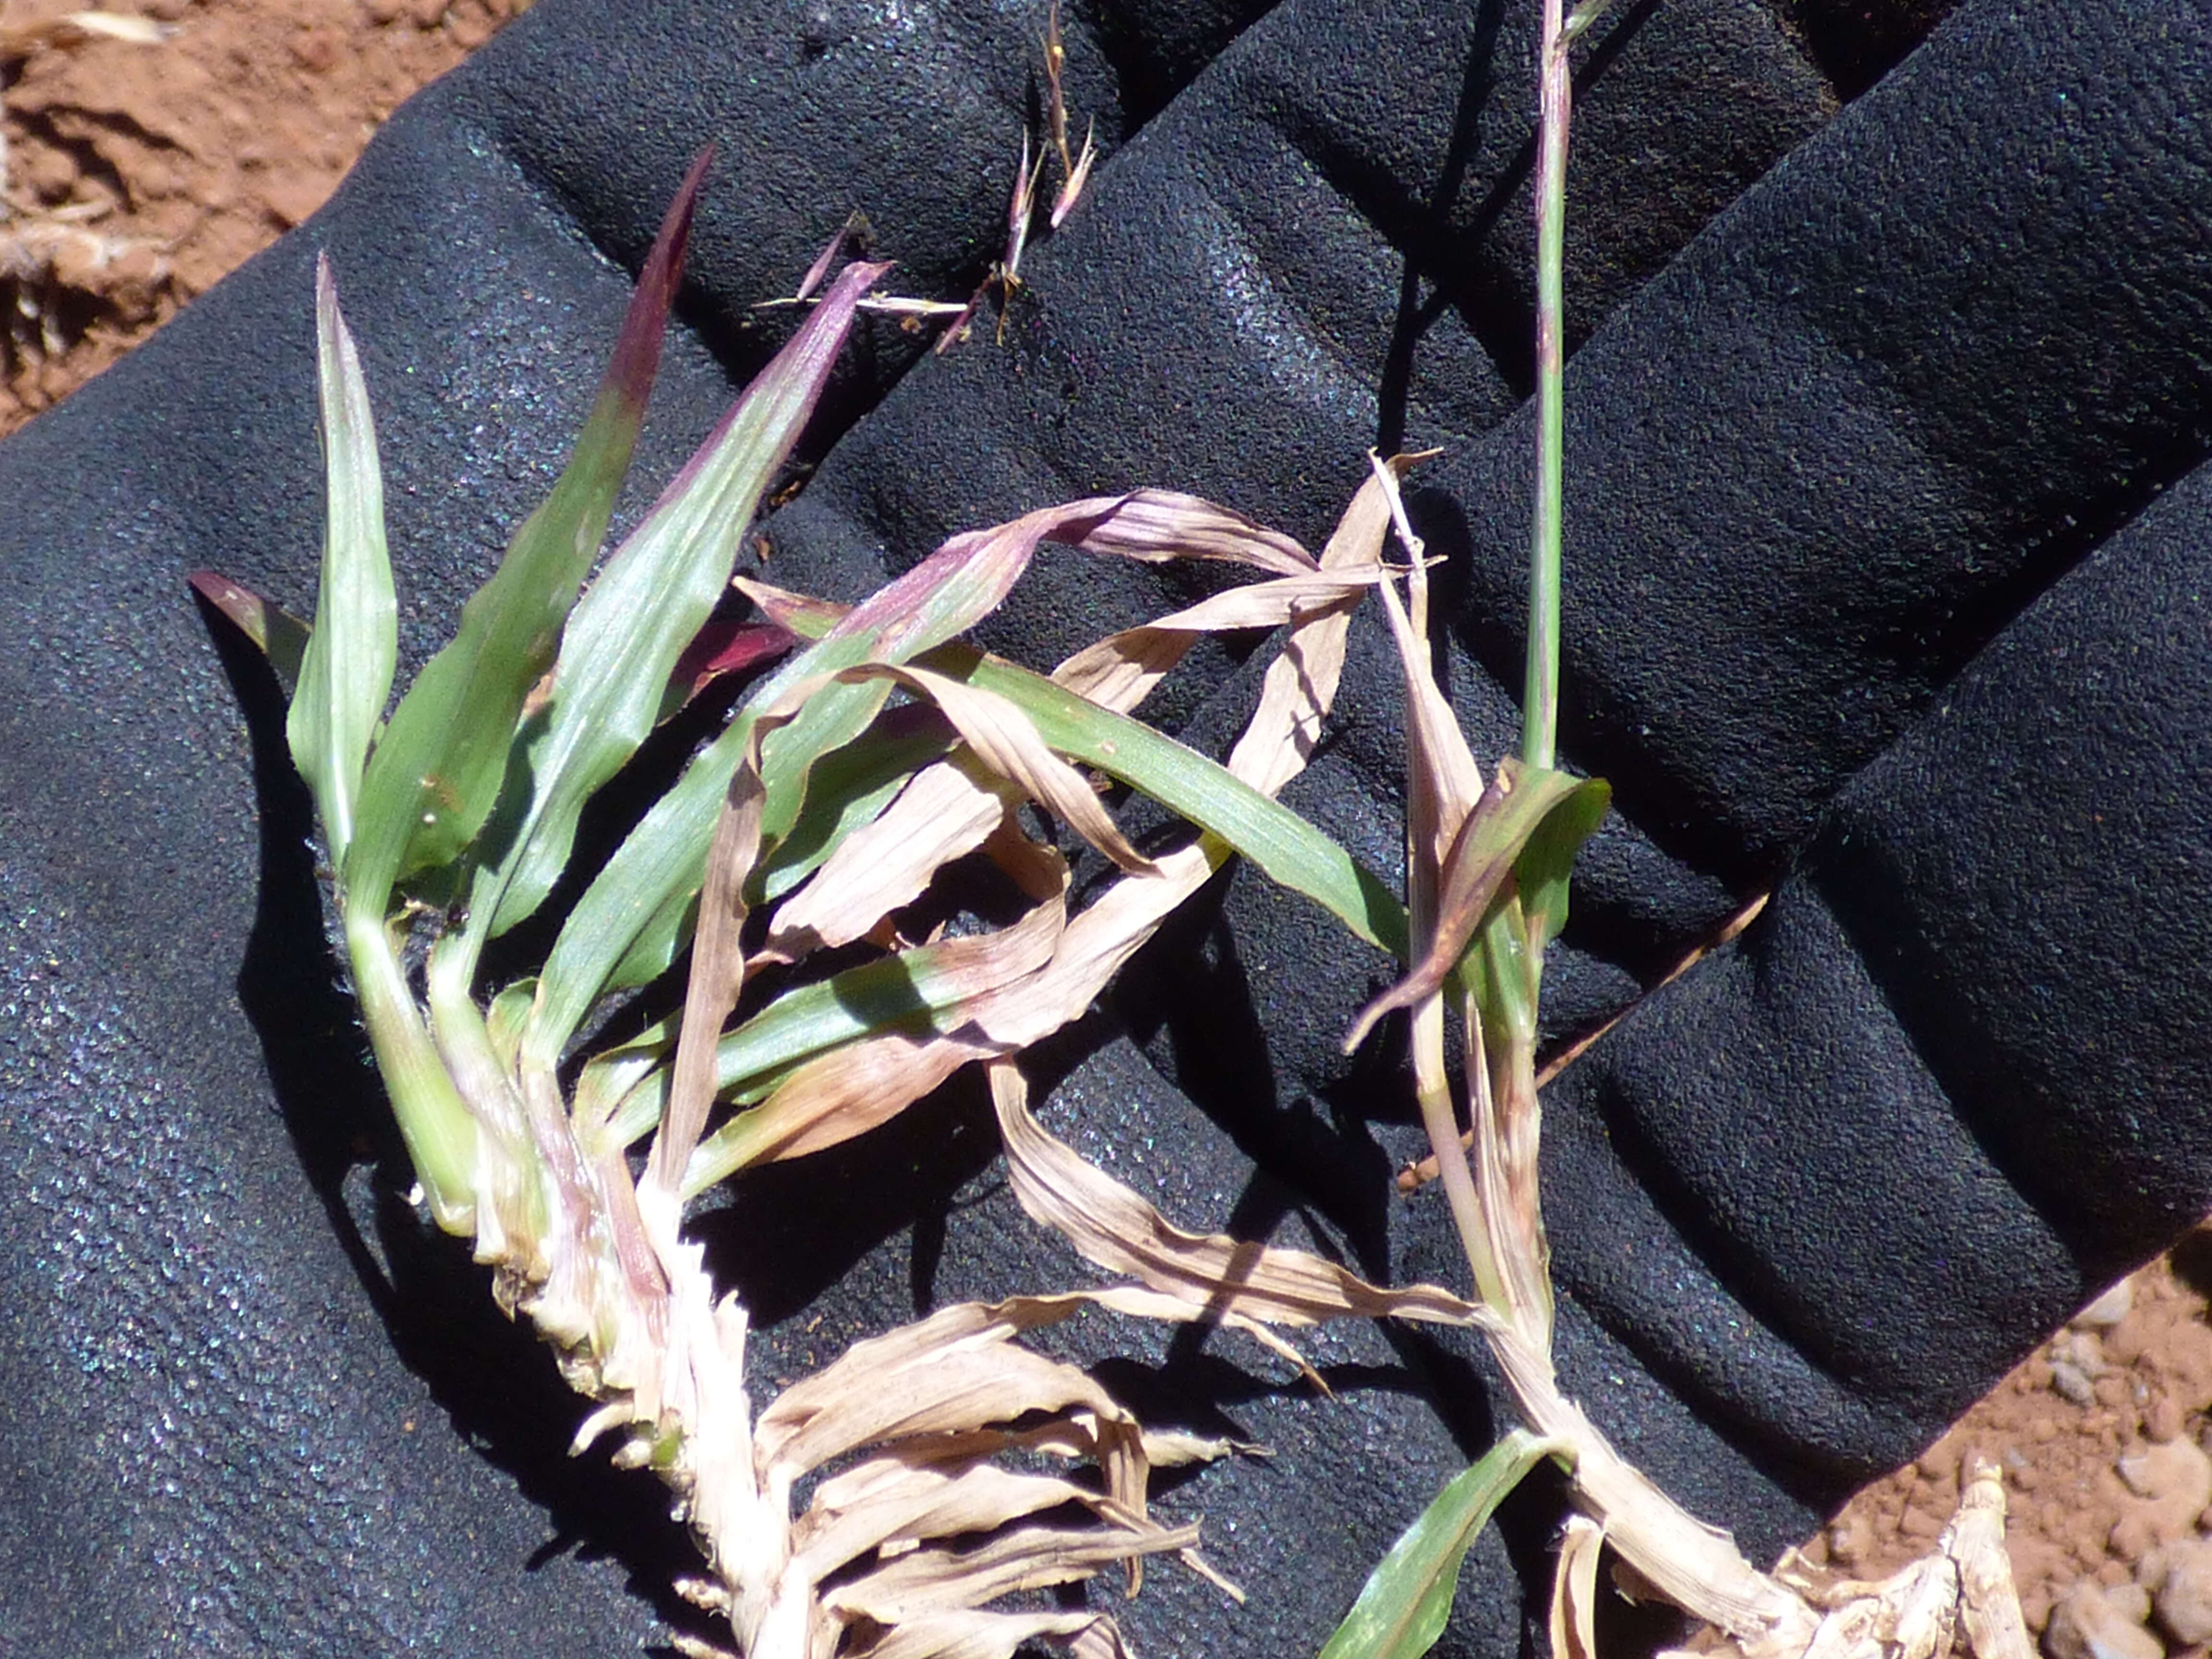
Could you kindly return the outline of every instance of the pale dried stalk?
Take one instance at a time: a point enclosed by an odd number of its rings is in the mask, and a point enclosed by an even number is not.
[[[756,1415],[744,1376],[747,1317],[736,1296],[716,1296],[697,1246],[679,1237],[678,1201],[652,1165],[639,1186],[617,1147],[587,1156],[556,1099],[530,1099],[461,1010],[441,1006],[438,1039],[478,1121],[477,1255],[495,1267],[502,1304],[530,1319],[557,1347],[564,1376],[598,1406],[579,1429],[572,1451],[618,1432],[617,1465],[653,1468],[669,1485],[707,1559],[709,1575],[687,1592],[729,1620],[740,1651],[752,1659],[830,1659],[855,1620],[902,1625],[896,1650],[910,1654],[1009,1650],[1027,1633],[1074,1637],[1101,1620],[1030,1628],[980,1607],[1008,1587],[1085,1577],[1106,1562],[1189,1549],[1194,1537],[1146,1518],[1148,1440],[1132,1416],[1079,1370],[1014,1346],[1016,1336],[1100,1300],[1125,1312],[1184,1318],[1179,1308],[1113,1293],[959,1305],[856,1347]],[[1108,1477],[1103,1495],[1059,1479],[994,1469],[989,1459],[1014,1445],[1097,1462]],[[822,1486],[803,1513],[793,1513],[792,1492],[817,1468],[860,1451],[872,1454]],[[1073,1530],[1030,1518],[1073,1500],[1092,1508],[1092,1524]],[[995,1529],[988,1554],[930,1548],[932,1541]],[[821,1583],[877,1552],[881,1559],[825,1598]],[[1054,1419],[1018,1437],[994,1427],[1039,1412]],[[1209,1453],[1208,1447],[1158,1443],[1170,1460]]]
[[[1414,1006],[1412,1040],[1416,1078],[1435,1157],[1481,1291],[1480,1324],[1527,1428],[1571,1447],[1571,1480],[1578,1509],[1602,1529],[1606,1540],[1643,1579],[1669,1600],[1737,1638],[1748,1659],[1869,1659],[1907,1651],[1859,1638],[1897,1626],[1868,1608],[1880,1595],[1854,1595],[1824,1616],[1790,1582],[1758,1571],[1723,1532],[1697,1521],[1626,1461],[1559,1388],[1551,1358],[1549,1267],[1535,1178],[1539,1109],[1532,1044],[1516,1041],[1509,1053],[1485,1054],[1480,1014],[1469,998],[1462,1005],[1474,1126],[1472,1167],[1443,1088],[1442,995],[1429,995]],[[1413,945],[1418,957],[1435,925],[1435,898],[1446,849],[1481,797],[1481,776],[1430,672],[1426,650],[1386,583],[1382,592],[1408,685]],[[1985,1550],[1975,1557],[1988,1613],[1980,1620],[1983,1659],[2014,1659],[2003,1645],[2008,1574],[2000,1592]],[[1960,1512],[1970,1550],[1987,1532],[1992,1511],[2002,1541],[2002,1493],[1993,1472]],[[1375,479],[1394,501],[1394,521],[1406,536],[1395,471],[1377,466]],[[1926,1580],[1952,1587],[1948,1608],[1960,1606],[1960,1573]],[[1573,1608],[1554,1610],[1564,1630],[1575,1623]],[[1923,1585],[1920,1597],[1942,1599]]]

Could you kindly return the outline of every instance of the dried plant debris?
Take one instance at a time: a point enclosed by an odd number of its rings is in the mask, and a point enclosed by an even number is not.
[[[939,356],[969,337],[975,316],[988,302],[998,310],[998,341],[1002,344],[1009,311],[1025,287],[1021,264],[1036,228],[1046,167],[1056,161],[1060,180],[1047,216],[1048,231],[1058,231],[1083,199],[1097,155],[1095,118],[1087,125],[1080,149],[1070,147],[1071,124],[1064,83],[1066,53],[1055,0],[1040,40],[1044,71],[1044,139],[1040,144],[1024,126],[1009,193],[1000,252],[964,303],[873,292],[860,303],[866,311],[896,317],[909,331],[942,323],[934,349]],[[772,310],[818,304],[817,289],[823,275],[848,241],[863,246],[872,233],[865,214],[857,210],[791,295],[757,302],[755,310]]]
[[[93,200],[46,205],[17,186],[10,173],[5,131],[0,129],[0,307],[7,319],[0,341],[0,374],[11,380],[32,367],[64,353],[87,327],[143,321],[154,316],[172,274],[165,246],[143,238],[113,235],[102,227],[114,210],[112,201]],[[0,69],[9,68],[35,52],[102,40],[157,47],[170,33],[163,26],[139,16],[86,9],[40,20],[0,23]]]

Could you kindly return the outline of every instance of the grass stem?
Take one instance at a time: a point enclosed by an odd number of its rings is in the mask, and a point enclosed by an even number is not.
[[[477,1146],[476,1122],[457,1089],[415,1000],[398,950],[389,927],[379,919],[348,915],[345,933],[356,996],[377,1062],[413,1166],[437,1224],[445,1231],[469,1237],[475,1231],[474,1179]]]
[[[1544,0],[1540,94],[1540,118],[1535,179],[1537,224],[1536,312],[1537,439],[1536,474],[1532,514],[1529,611],[1523,713],[1522,757],[1531,767],[1551,768],[1555,756],[1560,638],[1563,394],[1562,301],[1565,164],[1571,92],[1562,0]]]
[[[1410,1042],[1419,1107],[1439,1165],[1445,1197],[1474,1279],[1478,1299],[1510,1325],[1514,1306],[1506,1276],[1491,1247],[1491,1237],[1472,1170],[1462,1146],[1443,1056],[1444,1015],[1442,998],[1431,995],[1415,1006],[1412,1015]]]

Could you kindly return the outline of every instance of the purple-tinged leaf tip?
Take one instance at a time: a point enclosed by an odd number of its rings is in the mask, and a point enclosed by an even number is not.
[[[841,227],[806,272],[795,292],[795,298],[802,301],[811,296],[826,277],[833,264],[850,237],[866,224],[864,216],[855,210]]]
[[[622,400],[632,418],[640,420],[657,370],[667,319],[680,279],[698,197],[716,152],[710,143],[697,152],[669,209],[640,274],[605,380],[605,394]]]
[[[233,580],[210,570],[190,572],[186,580],[193,590],[242,631],[269,660],[288,698],[296,684],[310,631],[309,627]]]
[[[201,570],[190,573],[186,580],[192,588],[235,624],[264,654],[268,648],[267,603],[246,587],[214,571]]]

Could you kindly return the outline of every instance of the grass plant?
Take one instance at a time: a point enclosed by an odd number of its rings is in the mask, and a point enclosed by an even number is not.
[[[433,1220],[472,1243],[503,1309],[535,1324],[589,1408],[575,1437],[666,1481],[706,1562],[690,1589],[750,1659],[1002,1656],[1042,1638],[1095,1658],[1123,1651],[1107,1615],[1005,1599],[1164,1553],[1208,1573],[1194,1532],[1151,1517],[1149,1472],[1232,1449],[1142,1425],[1086,1373],[1020,1345],[1083,1307],[1239,1329],[1304,1367],[1288,1330],[1342,1317],[1414,1319],[1478,1329],[1491,1345],[1523,1425],[1444,1488],[1377,1568],[1322,1659],[1413,1659],[1439,1639],[1468,1546],[1511,1486],[1547,1458],[1567,1471],[1577,1511],[1562,1535],[1551,1631],[1559,1655],[1593,1655],[1602,1553],[1756,1656],[1936,1655],[1960,1619],[1981,1659],[2025,1659],[2002,1551],[2002,1491],[1984,1469],[1935,1555],[1882,1585],[1825,1584],[1799,1563],[1765,1575],[1630,1466],[1560,1388],[1538,1164],[1537,1013],[1545,951],[1565,924],[1574,855],[1607,810],[1607,787],[1556,766],[1562,477],[1560,275],[1571,44],[1604,6],[1545,0],[1538,163],[1538,386],[1527,694],[1522,753],[1481,766],[1429,671],[1428,561],[1399,494],[1416,456],[1377,459],[1320,555],[1213,503],[1156,489],[1079,501],[957,536],[860,605],[837,606],[736,577],[755,620],[718,623],[742,536],[887,266],[823,259],[799,287],[804,317],[790,342],[587,586],[643,415],[706,158],[688,176],[647,263],[599,394],[566,471],[396,706],[397,611],[368,393],[325,266],[316,295],[328,529],[312,628],[210,574],[199,588],[260,642],[293,690],[287,736],[320,814],[355,993]],[[1474,1292],[1371,1285],[1314,1255],[1184,1231],[1054,1136],[1030,1113],[1020,1054],[1082,1012],[1174,909],[1240,855],[1407,965],[1346,1034],[1346,1049],[1402,1015],[1415,1092]],[[969,1064],[986,1068],[1016,1199],[1115,1283],[945,1310],[856,1346],[770,1400],[748,1375],[743,1291],[715,1286],[682,1225],[685,1201],[714,1183],[870,1132]],[[1373,595],[1398,649],[1410,759],[1405,897],[1277,799],[1322,738],[1355,607]],[[962,643],[1049,542],[1100,558],[1212,561],[1251,578],[1196,605],[1117,632],[1042,672]],[[1200,637],[1261,628],[1279,635],[1255,708],[1225,763],[1147,726],[1137,711]],[[570,872],[579,819],[663,718],[724,673],[752,676],[733,712],[596,871]],[[914,906],[957,862],[1013,897],[1012,922],[963,935],[908,937]],[[534,970],[489,983],[486,946],[538,913],[571,872],[584,882]],[[1182,844],[1147,856],[1124,837],[1100,797],[1101,776],[1153,798],[1193,826]],[[1050,30],[1052,139],[1071,206],[1090,162],[1069,146]],[[1079,908],[1063,839],[1094,848],[1118,873]],[[1039,171],[1024,160],[1000,287],[1010,295]],[[584,1038],[611,998],[643,1010],[619,1041]],[[816,958],[858,946],[866,959],[819,975]]]

